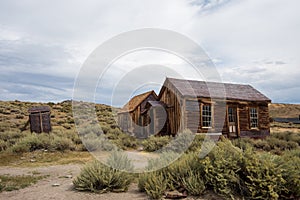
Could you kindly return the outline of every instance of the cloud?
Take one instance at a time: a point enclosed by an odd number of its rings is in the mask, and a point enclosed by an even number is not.
[[[298,9],[300,5],[300,1],[292,0],[288,2],[269,0],[262,1],[258,0],[169,0],[163,1],[155,0],[151,1],[139,0],[125,1],[115,0],[107,1],[89,0],[84,2],[77,0],[57,1],[10,0],[12,1],[0,1],[0,67],[1,73],[0,84],[0,91],[5,93],[5,99],[25,99],[37,101],[68,99],[72,98],[72,85],[84,61],[97,46],[111,37],[126,31],[148,27],[168,29],[184,34],[200,44],[213,60],[224,81],[228,82],[249,83],[268,95],[275,102],[300,102],[300,96],[297,91],[299,83],[298,78],[300,74],[299,68],[300,60],[298,53],[300,49],[299,42],[300,29]],[[131,65],[144,65],[148,63],[140,59],[128,60],[124,59],[118,66],[127,67]],[[169,59],[168,62],[153,62],[149,64],[176,65],[171,58],[166,57],[161,59]],[[121,67],[116,66],[115,73],[112,72],[110,80],[117,80],[116,74],[122,74]],[[102,103],[108,103],[111,82],[104,92],[106,95]],[[153,52],[140,58],[154,58]],[[155,73],[148,73],[149,77],[154,77]]]

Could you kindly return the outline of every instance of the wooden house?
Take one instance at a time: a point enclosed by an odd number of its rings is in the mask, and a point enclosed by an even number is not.
[[[143,126],[148,125],[151,120],[155,123],[148,127],[148,130],[151,134],[155,129],[154,134],[161,134],[175,135],[185,129],[189,129],[195,133],[221,133],[226,136],[231,138],[240,137],[245,137],[262,138],[268,136],[270,132],[268,104],[272,101],[250,85],[209,82],[166,78],[162,87],[155,103],[148,101],[144,97],[144,101],[145,106],[143,112],[138,112],[134,114],[133,122],[138,118],[143,119]],[[159,110],[162,114],[161,108],[165,109],[167,118],[162,129],[159,131],[154,128],[162,125],[158,123],[164,120],[158,120],[159,116],[156,111],[156,115],[150,113],[150,107],[161,105]]]
[[[50,119],[51,119],[50,112],[50,108],[47,106],[36,106],[31,108],[27,111],[29,112],[29,116],[30,128],[31,132],[42,133],[42,132],[49,133],[52,129]]]
[[[152,101],[157,101],[157,95],[153,90],[148,92],[134,96],[118,113],[118,123],[120,127],[124,132],[128,132],[137,135],[135,134],[140,134],[136,127],[139,126],[143,126],[144,122],[141,113],[143,113],[146,107],[147,102]],[[133,125],[138,125],[136,126]]]

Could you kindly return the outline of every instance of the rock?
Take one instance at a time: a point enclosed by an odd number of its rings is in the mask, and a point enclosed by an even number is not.
[[[30,162],[36,162],[36,160],[35,159],[31,159]]]
[[[139,151],[143,151],[144,150],[143,146],[140,146],[140,148],[139,146],[137,150]]]
[[[61,185],[59,183],[55,183],[51,185],[53,186],[51,187],[57,187]]]
[[[169,191],[171,192],[166,192],[166,198],[169,199],[178,199],[185,198],[188,196],[186,194],[178,192],[179,191]]]
[[[22,160],[23,160],[27,159],[24,157],[19,158]]]

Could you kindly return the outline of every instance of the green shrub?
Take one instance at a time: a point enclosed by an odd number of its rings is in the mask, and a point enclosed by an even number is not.
[[[28,135],[28,133],[26,132],[10,131],[5,131],[7,132],[2,132],[0,135],[0,140],[7,141],[11,140],[12,139],[19,139],[24,137]]]
[[[116,136],[123,134],[123,133],[120,129],[116,128],[115,129],[111,129],[107,132],[114,135],[118,135]]]
[[[0,141],[0,152],[3,151],[5,151],[8,147],[9,146],[8,142],[1,140]]]
[[[93,162],[86,165],[81,171],[79,175],[73,181],[76,190],[85,191],[100,192],[98,193],[109,192],[123,192],[127,191],[130,184],[132,180],[132,178],[128,173],[119,171],[120,170],[112,169],[102,164],[98,161],[93,161]]]
[[[109,139],[108,141],[104,135],[97,136],[97,135],[92,133],[84,136],[82,141],[87,150],[92,152],[95,151],[99,150],[106,151],[111,151],[116,149],[117,148]]]
[[[192,143],[195,136],[190,130],[187,129],[180,133],[175,137],[173,138],[172,139],[166,147],[167,150],[175,152],[182,153],[188,150],[189,147]]]
[[[201,146],[203,142],[205,139],[205,135],[195,135],[194,139],[193,140],[188,149],[188,152],[199,152],[201,148]]]
[[[148,160],[148,164],[146,168],[146,170],[150,171],[154,171],[158,169],[164,168],[165,167],[173,161],[177,159],[180,155],[174,152],[163,152],[161,153],[160,153],[158,158],[152,158]]]
[[[277,156],[267,153],[262,153],[259,155],[254,152],[250,149],[247,149],[244,154],[242,159],[240,175],[242,179],[244,184],[244,188],[243,192],[251,199],[279,199],[281,191],[282,191],[285,183],[281,173],[281,169],[275,164],[274,159]]]
[[[52,147],[52,149],[59,151],[71,150],[75,150],[75,147],[72,141],[68,138],[54,137],[54,138],[51,145]]]
[[[12,152],[17,153],[21,153],[38,150],[43,149],[45,149],[53,151],[58,150],[56,151],[74,150],[75,148],[74,143],[69,138],[63,137],[58,136],[53,134],[45,134],[47,133],[37,134],[33,133],[33,134],[27,136],[19,140],[15,145],[11,147]]]
[[[38,149],[42,149],[43,148],[43,144],[41,140],[39,140],[38,136],[36,134],[32,134],[22,139],[18,142],[12,147],[12,151],[16,153],[22,153],[30,151],[34,151]]]
[[[170,140],[170,137],[168,136],[150,136],[150,137],[143,141],[142,144],[144,148],[145,151],[152,152],[156,151],[162,148],[168,144]]]
[[[112,128],[108,125],[101,125],[101,128],[104,134],[107,134],[111,129]]]
[[[292,141],[298,143],[299,146],[300,144],[300,132],[292,132],[286,131],[288,132],[278,132],[272,133],[272,135],[270,136],[283,140],[288,141]]]
[[[110,140],[115,144],[119,147],[119,148],[124,150],[131,149],[135,149],[137,147],[138,143],[137,139],[135,137],[128,135],[124,133],[120,133],[115,140]]]
[[[281,170],[281,174],[284,180],[285,180],[284,187],[280,194],[280,198],[291,199],[299,199],[300,197],[300,178],[299,180],[300,174],[300,149],[296,149],[298,150],[285,151],[283,155],[281,156],[276,157],[275,163],[279,166]]]
[[[22,153],[29,152],[30,150],[30,144],[26,143],[19,143],[15,145],[10,148],[12,152],[17,153]]]
[[[138,188],[140,192],[145,192],[145,185],[147,181],[148,175],[148,173],[141,173],[140,175],[139,173],[138,182]]]
[[[152,172],[147,175],[146,180],[144,186],[145,184],[145,190],[148,196],[152,199],[161,199],[167,187],[166,181],[161,173],[153,172]]]
[[[217,193],[224,196],[233,198],[234,195],[241,192],[240,184],[240,180],[238,174],[240,170],[240,163],[239,163],[242,158],[242,151],[238,148],[234,147],[229,140],[225,140],[219,142],[212,150],[205,159],[201,161],[203,169],[201,170],[201,174],[205,181],[207,185],[207,187],[213,189]]]
[[[119,151],[113,151],[108,158],[106,164],[114,169],[119,169],[117,170],[125,171],[129,172],[133,170],[134,167],[133,166],[131,162],[128,158],[126,154]]]
[[[201,177],[200,173],[190,170],[189,169],[187,176],[182,178],[184,179],[182,180],[184,188],[188,191],[188,194],[196,196],[199,196],[203,194],[205,190],[205,185],[203,180]]]

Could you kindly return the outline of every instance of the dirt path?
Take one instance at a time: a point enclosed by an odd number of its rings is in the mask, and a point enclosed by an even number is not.
[[[49,176],[37,182],[38,183],[26,188],[15,191],[8,192],[4,191],[5,192],[0,193],[0,200],[69,200],[67,199],[75,200],[144,200],[149,199],[146,194],[138,191],[138,188],[136,183],[131,184],[128,191],[125,193],[112,193],[98,194],[86,192],[78,192],[73,189],[72,179],[78,175],[80,171],[82,165],[68,164],[70,165],[59,165],[43,167],[27,168],[4,167],[0,167],[0,175],[8,174],[11,175],[30,175],[34,174],[43,175],[49,175]],[[210,193],[201,198],[186,198],[186,200],[217,200],[221,198],[213,194]],[[54,187],[53,184],[59,184],[59,186]]]
[[[75,177],[80,171],[81,165],[58,165],[56,166],[43,167],[33,168],[22,168],[0,167],[0,174],[19,175],[30,175],[33,173],[40,173],[40,175],[49,175],[49,177],[41,180],[36,184],[26,188],[17,191],[5,192],[0,193],[0,199],[7,200],[34,200],[38,199],[43,200],[64,200],[68,199],[75,200],[86,200],[84,199],[93,200],[126,200],[139,199],[137,200],[147,199],[147,196],[143,193],[138,192],[137,185],[133,183],[130,187],[128,192],[124,193],[116,193],[96,194],[85,192],[78,192],[73,190],[72,177]],[[52,185],[57,183],[61,185],[54,187]]]

